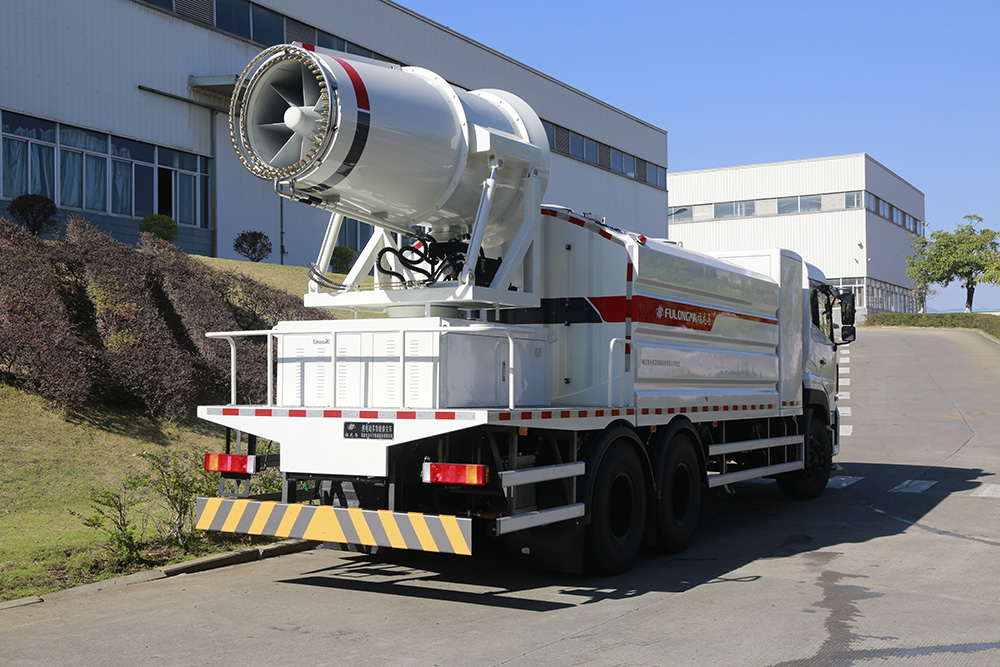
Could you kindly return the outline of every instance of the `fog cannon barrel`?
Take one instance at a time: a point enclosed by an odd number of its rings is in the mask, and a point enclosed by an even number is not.
[[[422,226],[438,237],[469,233],[498,146],[525,148],[537,157],[532,164],[508,158],[496,174],[496,185],[483,245],[492,246],[508,240],[504,221],[520,212],[524,171],[536,169],[543,193],[548,177],[549,152],[547,136],[539,118],[527,103],[511,93],[495,90],[463,91],[426,69],[390,65],[303,45],[283,45],[266,49],[253,60],[238,80],[231,103],[230,120],[233,142],[240,158],[251,173],[309,196],[317,206],[350,208],[401,227]]]

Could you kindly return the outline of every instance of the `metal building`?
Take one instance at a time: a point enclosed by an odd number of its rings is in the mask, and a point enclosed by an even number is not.
[[[179,223],[178,245],[188,252],[234,258],[233,239],[242,230],[262,230],[276,247],[268,261],[279,262],[278,245],[283,238],[284,263],[302,265],[314,260],[326,226],[327,214],[275,196],[270,185],[251,176],[238,161],[230,143],[227,102],[236,77],[262,47],[296,40],[345,51],[349,55],[429,68],[461,88],[504,88],[524,98],[545,122],[553,152],[551,177],[545,200],[608,218],[650,235],[663,236],[667,211],[667,133],[387,0],[316,3],[311,0],[93,0],[82,2],[0,0],[0,123],[3,137],[0,164],[0,216],[14,197],[27,192],[46,194],[58,204],[62,217],[76,212],[129,243],[138,240],[137,223],[148,213],[167,213]],[[358,247],[370,232],[365,224],[344,225],[342,243]]]
[[[778,246],[793,250],[823,271],[833,284],[848,288],[855,293],[860,314],[884,312],[916,312],[920,305],[912,294],[905,273],[905,256],[911,252],[911,234],[923,235],[924,194],[866,154],[842,156],[667,174],[671,207],[668,213],[668,237],[698,251],[721,251]]]

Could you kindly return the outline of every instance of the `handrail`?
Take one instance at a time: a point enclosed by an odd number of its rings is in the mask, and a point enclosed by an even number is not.
[[[409,332],[450,333],[465,333],[471,331],[479,331],[502,334],[507,338],[508,344],[507,376],[508,390],[508,409],[515,409],[515,360],[514,333],[537,333],[536,329],[531,328],[473,324],[469,326],[447,327],[423,327],[391,330],[387,329],[351,329],[349,333],[370,333],[391,331],[399,334],[403,340],[399,360],[404,375],[406,357],[405,334]],[[274,406],[274,390],[273,383],[274,367],[273,342],[275,338],[288,335],[335,335],[340,332],[330,329],[274,330],[263,330],[209,332],[205,334],[207,338],[221,338],[230,343],[231,358],[230,362],[231,380],[230,405],[237,405],[236,352],[235,337],[267,336],[267,407]],[[404,381],[402,396],[404,407],[406,394]]]

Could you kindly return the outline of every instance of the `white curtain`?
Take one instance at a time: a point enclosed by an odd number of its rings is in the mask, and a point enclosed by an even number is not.
[[[83,182],[83,162],[81,153],[60,148],[60,197],[61,205],[69,207],[82,208],[83,204],[82,186]]]
[[[112,172],[111,207],[113,213],[125,215],[131,215],[132,195],[132,182],[131,163],[116,160],[112,160]]]
[[[27,149],[28,145],[26,141],[3,138],[3,161],[2,165],[3,175],[3,197],[13,198],[27,193],[27,178],[28,168]]]
[[[30,147],[30,155],[31,161],[30,174],[31,186],[29,191],[33,194],[40,194],[51,199],[55,198],[54,185],[55,172],[54,147],[32,143]]]
[[[107,210],[106,202],[107,196],[107,158],[87,154],[85,158],[85,208],[94,211],[103,212]]]

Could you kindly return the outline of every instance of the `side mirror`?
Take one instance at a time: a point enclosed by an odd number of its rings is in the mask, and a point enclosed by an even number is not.
[[[841,326],[840,331],[840,335],[842,343],[850,343],[856,339],[856,330],[854,325],[845,324]]]
[[[845,325],[853,325],[855,322],[855,296],[852,292],[844,291],[839,293],[839,297],[841,304],[841,323]]]

